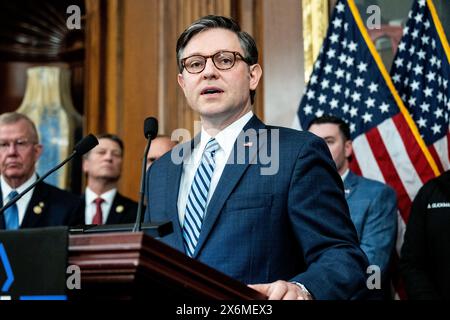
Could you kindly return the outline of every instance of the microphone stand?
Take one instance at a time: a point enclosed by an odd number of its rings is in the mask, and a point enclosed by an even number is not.
[[[147,144],[144,153],[144,155],[142,163],[141,178],[140,191],[140,197],[138,205],[136,221],[132,231],[135,232],[140,232],[142,228],[142,212],[144,199],[145,187],[146,162],[146,160],[151,143],[151,137],[147,137]]]

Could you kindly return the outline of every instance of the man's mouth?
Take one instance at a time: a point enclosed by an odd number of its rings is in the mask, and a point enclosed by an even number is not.
[[[208,95],[222,93],[225,92],[219,88],[206,88],[201,91],[201,95]]]

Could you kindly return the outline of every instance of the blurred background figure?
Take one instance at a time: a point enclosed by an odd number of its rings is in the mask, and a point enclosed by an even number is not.
[[[388,185],[356,175],[349,168],[349,161],[353,153],[349,126],[340,118],[328,115],[313,119],[309,125],[309,131],[324,139],[328,146],[339,173],[343,181],[346,200],[349,206],[351,218],[356,228],[360,242],[360,246],[367,255],[370,265],[375,265],[379,267],[382,275],[382,285],[385,294],[389,294],[389,272],[390,258],[394,251],[397,226],[397,203],[395,191]]]
[[[2,206],[28,187],[38,179],[36,172],[36,163],[42,154],[44,146],[39,143],[39,137],[34,123],[25,115],[13,112],[0,115],[0,195],[0,201]],[[0,229],[14,230],[21,228],[31,228],[64,225],[76,225],[82,223],[82,203],[77,196],[45,183],[41,182],[5,211],[0,219]]]
[[[153,140],[149,151],[147,157],[147,170],[152,164],[152,163],[158,159],[167,152],[171,150],[177,143],[176,141],[172,141],[169,136],[161,135],[160,135]]]
[[[112,224],[131,223],[135,222],[138,203],[120,194],[117,188],[118,182],[121,177],[124,147],[122,140],[118,136],[111,134],[103,134],[96,137],[99,139],[99,145],[86,154],[83,161],[83,171],[87,177],[87,185],[84,196],[85,210],[84,220],[86,224]]]

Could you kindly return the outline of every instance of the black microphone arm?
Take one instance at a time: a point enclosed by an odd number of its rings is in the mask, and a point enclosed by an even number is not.
[[[72,153],[64,160],[59,164],[40,177],[33,183],[23,191],[14,197],[0,209],[0,215],[7,209],[15,203],[21,198],[38,184],[51,174],[60,168],[76,156],[80,156],[91,150],[93,148],[99,143],[97,139],[94,135],[90,134],[83,138],[74,148]]]
[[[145,190],[145,184],[146,164],[147,156],[151,145],[151,141],[157,136],[158,128],[158,120],[152,117],[147,117],[144,122],[144,135],[147,140],[147,144],[144,152],[144,156],[142,162],[141,176],[140,193],[140,197],[138,205],[137,214],[135,224],[133,228],[133,232],[137,232],[141,231],[142,227],[142,213],[144,200]]]

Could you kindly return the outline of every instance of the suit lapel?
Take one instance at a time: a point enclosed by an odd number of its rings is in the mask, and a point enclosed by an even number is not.
[[[238,162],[234,161],[229,164],[226,164],[222,173],[220,179],[208,206],[206,214],[203,222],[199,239],[194,253],[193,258],[197,257],[209,235],[226,201],[232,192],[246,170],[251,163],[256,163],[255,159],[256,159],[258,151],[263,145],[258,146],[259,139],[257,130],[265,127],[263,123],[255,116],[252,117],[238,137],[234,145],[233,150],[230,155],[236,159],[237,149],[243,150],[242,148],[248,149],[248,153],[245,157],[245,161],[242,165]],[[244,134],[248,129],[254,129],[253,133],[247,134],[249,140],[255,142],[250,146],[246,147],[236,145],[244,141],[242,138]]]
[[[358,177],[351,171],[350,170],[347,176],[344,181],[344,185],[345,197],[347,199],[349,199],[352,195],[358,182]]]
[[[122,201],[122,197],[117,191],[115,195],[111,206],[110,209],[106,223],[109,224],[120,224],[121,222],[121,220],[122,214],[117,212],[116,209],[121,203]]]
[[[35,186],[35,188],[31,199],[27,207],[25,215],[20,228],[31,228],[40,226],[39,222],[46,213],[48,205],[45,201],[48,193],[48,190],[42,182]]]
[[[200,135],[197,135],[192,141],[175,147],[173,150],[179,155],[181,155],[182,160],[181,163],[175,163],[171,160],[167,176],[167,184],[168,196],[164,198],[166,199],[165,207],[169,213],[173,218],[172,222],[173,226],[173,231],[175,239],[174,247],[183,252],[185,251],[182,233],[182,227],[180,224],[178,214],[178,200],[181,178],[183,170],[183,164],[192,152],[194,148],[200,141]],[[191,152],[185,153],[184,151],[188,150]]]

